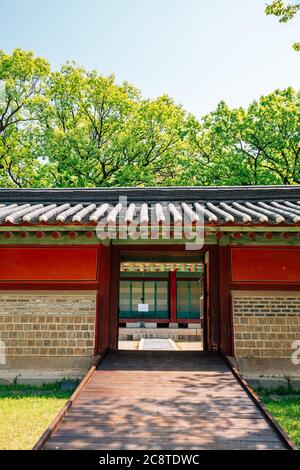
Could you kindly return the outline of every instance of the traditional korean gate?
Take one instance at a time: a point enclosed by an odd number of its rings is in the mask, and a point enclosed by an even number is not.
[[[190,254],[184,250],[184,247],[178,245],[164,246],[160,245],[152,246],[143,245],[131,246],[121,246],[116,245],[111,247],[111,264],[110,287],[109,310],[109,348],[112,350],[118,350],[119,300],[120,276],[120,265],[122,256],[137,254],[139,256],[145,254],[154,256],[158,254],[172,255],[183,259]],[[219,279],[218,246],[209,246],[197,252],[198,255],[205,258],[205,275],[204,316],[204,350],[219,350],[220,338],[219,301]]]

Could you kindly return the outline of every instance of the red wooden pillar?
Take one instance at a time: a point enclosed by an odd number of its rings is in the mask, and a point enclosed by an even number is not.
[[[113,350],[118,350],[118,334],[119,312],[119,295],[120,273],[120,255],[119,251],[117,247],[112,246],[111,251],[111,262],[110,285],[110,292],[109,296],[110,300],[109,311],[109,348]]]
[[[230,258],[230,246],[219,246],[219,285],[220,307],[220,348],[225,355],[233,356],[233,342],[232,335],[233,337],[232,312],[232,305],[230,291],[230,271],[231,267]]]
[[[209,336],[210,327],[209,323],[210,321],[209,288],[209,252],[204,253],[204,268],[203,291],[203,347],[204,351],[208,351],[210,343]]]
[[[207,251],[205,255],[205,307],[204,328],[203,332],[204,338],[204,349],[206,350],[215,351],[219,349],[220,340],[219,333],[220,333],[219,326],[219,277],[218,272],[219,268],[218,259],[218,246],[214,245],[207,248]]]
[[[170,321],[171,323],[175,323],[177,322],[176,315],[177,310],[176,303],[176,297],[177,297],[176,293],[177,289],[176,282],[176,271],[170,271],[169,274],[169,299],[170,317]]]
[[[99,250],[98,259],[98,288],[97,309],[96,330],[95,351],[95,355],[100,354],[108,348],[109,344],[109,313],[110,291],[110,287],[111,247],[107,246],[101,245]]]

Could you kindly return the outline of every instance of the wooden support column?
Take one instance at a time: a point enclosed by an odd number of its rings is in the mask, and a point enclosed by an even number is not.
[[[175,323],[177,322],[176,315],[177,309],[176,302],[177,298],[176,300],[177,294],[176,296],[177,291],[176,280],[176,271],[170,271],[169,274],[169,301],[170,317],[170,321],[171,323]]]
[[[219,349],[219,306],[219,276],[218,269],[219,271],[218,254],[218,245],[208,246],[205,255],[205,307],[204,330],[203,332],[204,336],[204,349],[206,350],[215,351]]]
[[[97,308],[97,314],[95,332],[96,330],[95,349],[95,355],[101,354],[103,352],[109,347],[109,313],[110,291],[111,257],[111,247],[102,245],[101,244],[98,255],[98,267],[97,271],[98,275],[98,285]]]
[[[220,350],[227,355],[232,356],[233,354],[233,341],[232,337],[233,333],[232,316],[232,309],[230,291],[230,265],[231,267],[230,258],[230,246],[219,246],[219,288],[220,310]]]
[[[118,334],[119,312],[119,295],[120,273],[120,253],[117,247],[111,246],[111,262],[110,285],[110,290],[109,321],[109,348],[113,350],[118,350]]]

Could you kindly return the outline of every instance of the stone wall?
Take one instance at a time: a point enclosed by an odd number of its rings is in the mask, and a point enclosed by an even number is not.
[[[96,303],[96,292],[86,291],[0,291],[0,339],[5,348],[5,364],[0,365],[1,369],[69,370],[85,371],[89,366],[93,356],[95,321]]]
[[[257,373],[270,375],[300,375],[300,366],[292,363],[292,354],[294,353],[293,344],[296,340],[300,340],[300,293],[290,292],[284,292],[232,291],[234,336],[235,355],[241,369],[250,373]]]

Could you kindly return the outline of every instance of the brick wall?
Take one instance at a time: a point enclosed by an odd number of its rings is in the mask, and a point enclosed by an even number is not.
[[[236,358],[244,358],[248,357],[257,358],[284,359],[290,359],[293,352],[292,345],[293,341],[300,340],[300,293],[272,292],[248,292],[236,291],[232,292],[235,354]]]
[[[29,358],[46,357],[51,359],[56,357],[89,358],[93,356],[96,297],[96,292],[76,291],[69,292],[55,291],[28,291],[24,292],[2,291],[0,295],[0,338],[5,344],[7,363],[11,363],[11,358]]]

